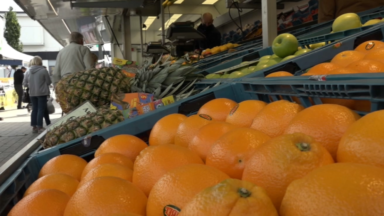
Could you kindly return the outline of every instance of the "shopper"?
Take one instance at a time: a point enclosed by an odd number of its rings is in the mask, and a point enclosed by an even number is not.
[[[213,18],[212,14],[208,13],[204,13],[202,17],[202,23],[198,26],[197,30],[203,34],[204,34],[206,38],[204,40],[200,40],[196,42],[196,51],[200,52],[203,50],[221,45],[221,33],[217,30],[213,24],[214,19]]]
[[[384,6],[384,0],[319,0],[318,3],[319,3],[318,22],[320,23],[332,20],[345,13],[352,13],[350,12],[356,13],[371,9],[382,6]]]
[[[21,67],[21,69],[17,69],[14,74],[14,88],[18,96],[18,102],[17,109],[22,109],[22,104],[23,90],[23,86],[24,74],[26,70],[26,68],[25,67]]]
[[[72,32],[70,36],[70,44],[66,47],[61,50],[58,55],[56,61],[56,66],[55,66],[52,79],[53,79],[53,85],[56,86],[60,79],[70,74],[81,71],[86,70],[93,68],[93,63],[92,56],[90,51],[88,47],[83,46],[84,44],[83,35],[77,32]]]
[[[29,69],[29,73],[26,79],[25,85],[29,87],[30,96],[32,104],[31,125],[33,128],[33,133],[39,133],[45,130],[43,127],[43,118],[46,113],[47,109],[47,98],[50,94],[49,85],[52,83],[47,70],[42,66],[42,60],[39,56],[35,56],[31,62],[31,68]],[[48,119],[49,121],[49,114]]]

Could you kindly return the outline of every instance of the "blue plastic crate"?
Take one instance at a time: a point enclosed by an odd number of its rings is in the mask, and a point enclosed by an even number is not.
[[[279,71],[285,71],[290,72],[293,74],[300,75],[306,70],[316,65],[321,63],[330,61],[333,57],[341,52],[349,50],[353,50],[360,44],[366,41],[371,40],[377,40],[384,41],[384,25],[377,25],[368,30],[349,37],[347,37],[337,42],[332,43],[320,49],[315,50],[306,54],[275,65],[265,69],[250,74],[238,80],[243,79],[255,77],[264,77],[274,72]]]
[[[96,132],[92,136],[94,139],[88,147],[82,145],[82,139],[78,139],[46,150],[37,152],[30,157],[19,167],[8,176],[6,182],[0,182],[0,215],[4,215],[22,198],[23,194],[30,184],[37,179],[38,172],[46,162],[56,156],[63,154],[74,154],[89,160],[93,158],[94,152],[104,139],[119,134],[130,134],[137,135],[150,130],[159,119],[169,114],[175,113],[194,114],[205,103],[216,98],[228,98],[238,102],[252,99],[270,102],[282,99],[293,101],[298,100],[305,107],[309,107],[315,104],[321,104],[321,98],[353,99],[354,100],[366,100],[372,102],[371,111],[379,110],[384,108],[384,74],[376,74],[376,77],[372,79],[359,79],[343,80],[343,77],[334,76],[330,76],[324,81],[320,81],[312,80],[307,77],[289,77],[283,80],[276,78],[266,79],[254,78],[244,80],[238,83],[224,84],[215,88],[170,105],[164,108],[133,119]]]

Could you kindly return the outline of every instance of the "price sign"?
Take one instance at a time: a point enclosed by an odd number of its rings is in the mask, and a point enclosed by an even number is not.
[[[48,129],[51,130],[71,119],[72,119],[83,116],[89,113],[95,112],[98,110],[88,101],[86,101],[86,102],[68,114],[59,119],[58,121],[51,125],[50,125]]]

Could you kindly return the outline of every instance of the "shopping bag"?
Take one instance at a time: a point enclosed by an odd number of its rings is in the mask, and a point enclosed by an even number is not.
[[[31,103],[30,99],[29,90],[27,87],[26,89],[24,89],[22,98],[22,102],[25,103]]]
[[[55,113],[55,108],[52,102],[53,100],[53,98],[48,98],[47,102],[47,106],[49,114],[51,114]]]

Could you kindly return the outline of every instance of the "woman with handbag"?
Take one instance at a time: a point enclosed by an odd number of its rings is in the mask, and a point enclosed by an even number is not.
[[[48,72],[42,65],[42,60],[39,56],[35,56],[30,62],[31,66],[29,73],[25,80],[26,80],[25,85],[29,87],[29,91],[30,97],[32,104],[31,125],[33,128],[33,133],[40,133],[44,131],[43,124],[43,117],[49,117],[46,120],[47,125],[50,124],[49,116],[45,115],[48,113],[47,106],[47,98],[50,94],[50,90],[49,87],[51,83],[52,83]]]

